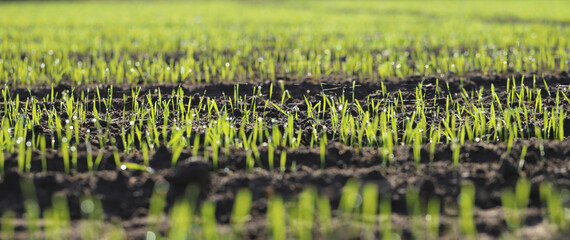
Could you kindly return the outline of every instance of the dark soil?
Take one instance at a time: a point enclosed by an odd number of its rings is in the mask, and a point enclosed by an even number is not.
[[[252,190],[253,201],[250,221],[247,228],[249,238],[265,238],[265,226],[264,219],[268,198],[276,194],[291,200],[307,186],[314,186],[320,194],[328,195],[334,210],[338,206],[343,187],[347,180],[354,179],[378,184],[380,196],[391,198],[393,215],[392,223],[404,239],[411,238],[406,206],[406,189],[413,187],[419,189],[421,199],[426,200],[433,196],[440,197],[442,218],[440,236],[444,238],[457,237],[457,199],[462,185],[469,182],[476,186],[475,219],[480,238],[499,238],[508,228],[502,214],[501,193],[504,188],[513,188],[520,177],[527,177],[532,183],[528,215],[520,234],[533,238],[559,238],[548,230],[548,222],[543,216],[544,205],[540,200],[538,185],[546,180],[561,188],[570,188],[570,117],[565,118],[565,139],[539,141],[534,138],[515,142],[509,155],[505,143],[468,143],[462,146],[459,167],[453,167],[451,145],[442,143],[436,147],[434,162],[429,162],[429,146],[422,146],[420,169],[414,164],[411,146],[395,146],[394,161],[386,164],[377,148],[365,147],[359,151],[331,139],[326,149],[325,167],[321,169],[319,149],[304,144],[296,150],[279,149],[275,152],[287,151],[287,170],[283,173],[279,170],[270,171],[267,162],[267,148],[260,147],[262,168],[258,166],[252,171],[246,171],[246,151],[231,148],[228,156],[221,151],[220,169],[214,169],[211,163],[201,158],[191,158],[191,149],[184,150],[175,168],[170,168],[171,150],[161,146],[151,153],[150,165],[155,171],[121,170],[115,164],[112,153],[113,149],[124,150],[121,144],[104,149],[104,156],[98,170],[92,173],[87,171],[85,144],[79,144],[77,173],[65,174],[61,155],[54,149],[47,149],[48,171],[42,171],[39,151],[33,152],[31,173],[22,173],[17,168],[17,154],[5,154],[6,170],[0,181],[0,215],[9,210],[16,212],[18,218],[24,218],[23,196],[20,186],[21,179],[31,179],[34,183],[37,200],[41,210],[50,207],[52,196],[57,193],[67,196],[71,218],[75,221],[81,220],[80,198],[89,195],[100,198],[107,220],[119,218],[129,239],[140,239],[144,237],[150,197],[157,182],[169,183],[166,214],[177,198],[183,197],[188,185],[200,187],[197,204],[207,201],[215,203],[218,223],[224,225],[229,224],[235,194],[241,187]],[[352,98],[352,79],[339,80],[331,78],[322,82],[314,82],[309,79],[295,80],[282,78],[292,98],[286,101],[284,109],[306,109],[304,95],[313,103],[322,99],[322,94]],[[184,90],[186,98],[194,104],[203,95],[223,102],[233,95],[234,83],[212,83],[195,85],[140,85],[141,93],[155,92],[159,88],[164,97],[180,87]],[[461,80],[452,77],[440,79],[439,86],[442,92],[447,93],[447,82],[451,92],[460,94],[461,87],[467,91],[484,89],[484,101],[492,101],[489,93],[491,83],[499,94],[506,89],[506,76],[471,75]],[[406,107],[412,111],[415,107],[415,89],[422,81],[426,99],[433,99],[436,80],[432,78],[412,77],[399,81],[387,81],[382,84],[393,96],[401,89]],[[570,79],[566,73],[537,78],[525,77],[524,85],[546,89],[545,81],[552,92],[560,86],[567,87]],[[132,86],[113,86],[113,115],[121,115],[123,107],[129,112],[132,101],[143,101],[144,95],[137,99],[128,98],[124,102],[123,94],[130,96]],[[364,103],[368,97],[380,99],[381,83],[355,79],[354,97]],[[9,89],[12,96],[20,95],[20,100],[31,95],[39,100],[50,94],[51,86]],[[255,87],[261,86],[263,94],[267,98],[270,82],[240,83],[240,93],[251,95]],[[268,107],[265,118],[274,118],[278,124],[285,124],[288,120],[274,108]],[[142,163],[142,153],[137,151],[129,154],[120,154],[122,161]],[[82,92],[95,99],[94,86],[78,86],[72,94],[79,97]],[[295,122],[297,128],[305,129],[307,137],[311,130],[310,119]],[[528,146],[524,167],[519,171],[518,164],[523,146]],[[17,228],[18,238],[25,238],[25,221],[19,221]],[[128,123],[111,123],[116,138],[120,139],[120,125],[128,127]],[[49,137],[52,133],[41,125],[32,131]],[[68,85],[59,85],[54,88],[60,96],[72,87]],[[279,101],[282,93],[277,82],[273,94],[274,101]],[[89,128],[92,133],[96,132],[95,126],[86,125],[80,136]],[[442,101],[428,101],[435,105],[445,106],[445,97]],[[568,111],[570,104],[561,100],[561,106]],[[99,146],[97,138],[91,137],[93,146]],[[541,158],[539,148],[542,143],[545,155]],[[233,112],[237,124],[241,113]],[[107,98],[109,93],[101,91],[101,98]],[[549,101],[546,107],[554,107],[554,101]],[[251,125],[245,128],[251,132]],[[541,125],[540,121],[531,124]],[[99,86],[102,90],[108,86]]]

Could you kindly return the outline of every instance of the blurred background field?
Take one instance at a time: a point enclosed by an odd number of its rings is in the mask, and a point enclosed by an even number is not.
[[[285,75],[296,78],[309,76],[313,78],[330,75],[356,76],[373,79],[402,78],[412,75],[461,75],[468,72],[487,73],[547,73],[568,71],[568,60],[570,15],[566,11],[570,4],[566,1],[429,1],[366,1],[362,2],[344,1],[153,1],[134,2],[82,1],[78,2],[10,2],[0,4],[0,81],[17,83],[58,82],[63,78],[76,84],[102,81],[107,82],[129,82],[143,74],[147,81],[201,81],[213,79],[238,81],[259,78],[271,79]],[[172,68],[181,73],[168,77]],[[110,79],[101,79],[106,74]]]

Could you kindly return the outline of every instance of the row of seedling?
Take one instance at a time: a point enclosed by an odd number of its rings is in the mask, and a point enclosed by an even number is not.
[[[108,89],[105,97],[98,88],[92,91],[54,93],[54,89],[44,98],[13,96],[7,86],[2,91],[4,102],[0,124],[0,149],[5,152],[18,154],[18,167],[29,172],[32,151],[39,150],[43,153],[46,148],[58,149],[64,161],[66,173],[77,168],[77,148],[82,144],[87,146],[90,170],[96,170],[105,148],[113,148],[117,167],[123,165],[118,153],[130,154],[136,151],[144,151],[144,165],[148,164],[148,153],[165,144],[173,153],[173,167],[184,149],[191,149],[192,154],[205,156],[217,169],[220,155],[227,157],[231,149],[245,149],[250,159],[260,162],[259,147],[269,147],[269,165],[273,170],[274,149],[283,148],[293,150],[301,146],[319,147],[324,167],[326,145],[334,141],[355,148],[357,152],[364,147],[378,147],[385,163],[393,159],[394,146],[405,144],[413,147],[414,159],[419,164],[423,145],[429,145],[430,161],[434,160],[435,145],[442,143],[453,145],[455,165],[459,162],[459,147],[465,143],[488,142],[505,142],[509,153],[515,140],[533,138],[563,140],[568,133],[564,132],[564,124],[568,114],[565,106],[570,103],[565,88],[550,89],[544,81],[544,89],[537,86],[525,86],[522,78],[519,85],[514,78],[507,80],[506,95],[498,93],[492,84],[490,90],[463,90],[457,94],[441,90],[438,81],[431,98],[427,99],[422,82],[416,87],[415,99],[404,99],[401,91],[394,93],[382,88],[378,95],[361,100],[352,98],[321,93],[319,97],[306,97],[300,105],[287,104],[285,100],[292,97],[282,84],[282,96],[273,96],[273,84],[264,95],[260,87],[255,87],[249,96],[239,91],[239,85],[235,86],[233,95],[212,98],[203,96],[196,99],[186,97],[182,87],[164,95],[160,89],[144,93],[138,88],[133,89],[129,95],[113,96],[113,88]],[[309,132],[300,122],[311,119]],[[286,159],[286,151],[281,151],[281,166]],[[44,170],[48,164],[42,154],[42,166]],[[255,167],[253,161],[248,161],[248,167]],[[483,95],[491,95],[485,102]],[[60,94],[62,100],[55,100]],[[93,152],[96,146],[100,152]],[[0,167],[5,166],[2,159]]]
[[[477,238],[475,195],[477,189],[471,184],[463,185],[457,200],[458,216],[451,228],[441,229],[445,218],[454,218],[442,214],[447,206],[435,195],[427,199],[421,199],[417,189],[409,188],[405,193],[407,227],[394,226],[392,216],[392,196],[388,193],[380,193],[377,185],[369,183],[361,185],[357,180],[348,180],[345,185],[337,207],[332,205],[330,199],[312,187],[307,187],[293,200],[286,201],[278,196],[269,196],[265,218],[265,235],[272,239],[311,239],[315,238],[342,239],[359,236],[368,239],[374,239],[379,236],[383,239],[398,239],[406,228],[414,239],[436,239],[442,236],[452,236],[473,239]],[[245,236],[248,224],[263,219],[251,219],[250,212],[254,198],[250,190],[245,189],[237,190],[230,219],[230,228],[219,225],[216,216],[216,204],[211,202],[197,203],[198,187],[191,185],[187,188],[184,196],[176,201],[165,217],[166,203],[166,195],[169,190],[169,184],[157,182],[154,187],[146,220],[146,237],[152,239],[186,239],[190,238],[215,239]],[[70,239],[74,233],[66,199],[65,195],[55,194],[52,199],[52,206],[40,212],[35,194],[34,185],[30,180],[22,179],[21,184],[25,208],[25,227],[28,239]],[[95,197],[87,196],[80,199],[81,218],[79,227],[81,231],[74,232],[84,239],[99,239],[103,237],[118,239],[126,238],[121,226],[106,220],[101,202]],[[516,185],[515,191],[508,188],[502,192],[502,207],[507,228],[504,234],[520,234],[520,230],[525,226],[525,219],[530,197],[530,181],[521,178]],[[553,233],[564,233],[570,230],[568,211],[568,191],[555,188],[549,183],[541,183],[540,188],[540,198],[544,216]],[[8,239],[13,238],[17,219],[13,211],[7,211],[2,214],[1,237]]]

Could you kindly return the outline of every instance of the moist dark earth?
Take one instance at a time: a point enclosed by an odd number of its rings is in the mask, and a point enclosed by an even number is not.
[[[197,207],[206,200],[216,205],[216,219],[221,226],[228,226],[236,192],[243,187],[252,191],[253,201],[246,237],[254,239],[265,238],[265,215],[268,197],[279,195],[288,200],[293,200],[307,186],[314,186],[319,193],[329,197],[333,210],[338,207],[344,184],[350,179],[378,184],[380,197],[390,197],[392,206],[392,225],[404,240],[412,237],[407,216],[406,190],[412,187],[419,189],[420,199],[425,200],[437,195],[441,200],[440,238],[454,238],[458,236],[458,214],[457,200],[462,184],[471,183],[476,187],[475,220],[480,239],[497,239],[508,229],[501,206],[501,192],[507,188],[514,189],[518,179],[524,177],[530,180],[531,186],[528,215],[521,230],[523,236],[534,238],[563,238],[547,230],[548,221],[543,217],[544,205],[540,200],[538,185],[546,180],[563,189],[570,189],[570,116],[564,118],[565,140],[538,140],[529,132],[530,139],[515,141],[511,151],[507,155],[507,143],[472,142],[461,146],[459,166],[453,166],[451,144],[437,144],[433,162],[429,162],[429,145],[422,146],[420,170],[415,165],[411,145],[395,146],[394,161],[386,164],[377,148],[367,147],[357,150],[332,139],[326,147],[325,168],[321,168],[319,147],[310,148],[307,140],[297,149],[275,149],[276,153],[287,151],[287,170],[282,172],[278,169],[270,171],[267,163],[268,147],[260,146],[261,165],[250,171],[246,170],[246,151],[231,147],[228,155],[221,151],[219,169],[214,169],[211,163],[202,157],[191,157],[192,148],[183,151],[176,167],[171,168],[172,150],[160,145],[150,153],[150,164],[154,172],[127,169],[122,171],[115,163],[112,152],[116,149],[121,153],[124,147],[120,143],[103,149],[104,155],[98,170],[92,173],[87,170],[86,144],[78,144],[78,170],[70,174],[65,173],[61,154],[55,149],[47,148],[47,171],[42,171],[39,151],[33,151],[31,172],[23,173],[18,170],[16,154],[5,154],[6,170],[0,181],[0,215],[9,210],[16,212],[18,218],[24,219],[23,195],[19,183],[24,179],[33,180],[40,210],[50,207],[53,194],[64,194],[67,198],[73,226],[77,226],[81,217],[80,198],[88,194],[102,200],[106,220],[117,219],[121,221],[128,239],[142,239],[146,233],[145,227],[150,198],[156,183],[168,183],[166,215],[177,198],[183,197],[188,186],[198,186]],[[415,89],[421,81],[426,99],[435,99],[436,79],[417,76],[401,80],[374,81],[331,77],[323,80],[278,78],[292,97],[286,100],[284,109],[307,109],[304,97],[313,103],[322,100],[322,94],[352,98],[353,81],[355,98],[363,103],[368,98],[382,98],[379,92],[383,85],[393,97],[402,92],[405,108],[412,112],[415,108]],[[152,85],[130,86],[113,85],[112,116],[120,116],[123,110],[131,111],[132,101],[144,101],[144,95],[137,99],[128,98],[124,101],[123,94],[130,96],[132,88],[141,87],[141,93],[160,91],[168,99],[172,90],[183,89],[186,98],[194,104],[204,95],[222,103],[233,94],[235,83],[211,83],[206,84]],[[460,79],[452,76],[439,78],[439,87],[442,92],[460,93],[462,88],[467,91],[484,89],[484,102],[492,101],[489,92],[492,83],[501,98],[505,98],[506,80],[509,76],[491,76],[472,74]],[[568,88],[570,81],[567,73],[544,75],[534,81],[532,76],[525,76],[524,85],[554,91],[559,87]],[[31,88],[10,88],[11,96],[19,94],[21,102],[31,95],[40,100],[51,93],[51,86],[36,86]],[[252,93],[255,87],[260,87],[266,99],[271,81],[240,83],[240,93]],[[301,114],[294,127],[303,130],[303,139],[310,139],[312,120]],[[276,109],[270,106],[266,110],[266,118],[275,119],[276,124],[283,125],[288,119]],[[134,153],[120,154],[122,161],[143,164],[142,153],[135,149]],[[79,86],[71,93],[79,97],[81,92],[95,99],[94,86]],[[22,219],[16,227],[17,237],[25,238],[26,223]],[[524,167],[519,171],[518,164],[523,146],[528,146]],[[41,124],[30,131],[48,136],[53,133]],[[111,134],[120,139],[120,125],[129,123],[111,123]],[[53,87],[57,93],[73,90],[71,85],[61,84]],[[273,93],[273,101],[280,101],[282,92],[277,81]],[[445,98],[427,102],[445,108]],[[79,134],[84,137],[86,129],[97,130],[87,123]],[[565,111],[570,111],[570,103],[559,101]],[[238,124],[241,113],[233,112],[234,122]],[[99,146],[97,138],[90,138],[94,146]],[[546,107],[553,107],[553,101],[545,101]],[[108,98],[108,93],[102,90],[101,97]],[[199,148],[200,156],[209,149]],[[252,126],[246,126],[246,132],[252,132]],[[544,157],[540,153],[541,143],[544,149]],[[519,84],[522,76],[514,76]],[[531,124],[542,125],[539,120]],[[103,90],[109,86],[97,86]],[[166,230],[166,221],[161,229]]]

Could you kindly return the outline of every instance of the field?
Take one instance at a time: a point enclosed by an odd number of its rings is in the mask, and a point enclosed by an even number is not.
[[[570,231],[570,18],[568,1],[440,1],[142,1],[0,2],[0,132],[0,239],[443,239],[565,239]]]

